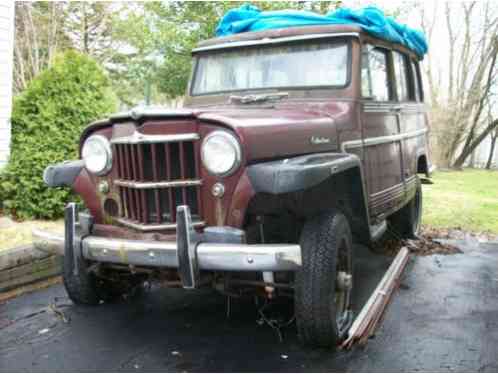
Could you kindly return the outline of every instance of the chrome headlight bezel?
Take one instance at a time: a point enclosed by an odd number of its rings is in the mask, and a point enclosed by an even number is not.
[[[101,176],[109,173],[112,168],[112,152],[111,145],[108,139],[101,135],[92,135],[86,139],[83,145],[81,152],[82,159],[85,163],[85,167],[90,173]],[[90,142],[94,142],[101,147],[102,152],[105,157],[105,162],[102,162],[103,165],[97,168],[96,168],[89,164],[89,156],[87,153],[90,151],[85,152],[85,149],[88,149]]]
[[[204,167],[210,174],[221,177],[225,177],[232,174],[240,167],[242,158],[242,152],[240,144],[236,137],[228,132],[220,130],[216,130],[207,135],[203,140],[201,146],[201,157],[202,163]],[[207,148],[207,144],[215,138],[221,139],[232,148],[233,152],[233,161],[230,167],[225,170],[214,170],[210,162],[209,158],[206,154]]]

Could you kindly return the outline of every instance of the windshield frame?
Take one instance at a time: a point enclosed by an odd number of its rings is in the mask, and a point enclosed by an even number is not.
[[[212,50],[196,52],[194,56],[195,62],[188,88],[188,95],[191,97],[213,96],[235,94],[243,92],[249,92],[247,93],[257,92],[259,93],[281,91],[299,91],[322,90],[332,89],[334,90],[345,89],[351,84],[352,76],[352,36],[335,35],[331,34],[330,37],[302,40],[284,41],[281,43],[258,44],[249,46],[224,48],[219,50]],[[278,47],[283,46],[315,43],[330,43],[331,41],[344,44],[347,48],[347,56],[346,79],[344,84],[340,85],[318,85],[290,86],[258,87],[240,89],[213,91],[202,93],[193,93],[194,83],[198,74],[199,60],[202,55],[208,55],[225,52],[228,50],[255,49]]]

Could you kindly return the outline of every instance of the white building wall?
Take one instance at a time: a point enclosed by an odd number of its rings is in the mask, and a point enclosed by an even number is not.
[[[14,1],[1,1],[0,4],[0,169],[6,164],[10,151],[10,121],[12,106],[12,83],[13,61],[14,31]]]
[[[488,160],[491,149],[492,138],[489,134],[483,141],[476,149],[474,159],[474,163],[475,167],[481,168],[485,167]],[[498,169],[498,140],[494,150],[494,154],[492,160],[492,168]]]

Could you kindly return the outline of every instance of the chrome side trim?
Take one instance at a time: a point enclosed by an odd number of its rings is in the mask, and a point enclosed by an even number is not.
[[[405,114],[413,113],[417,113],[424,112],[418,104],[405,103],[401,104],[393,103],[364,103],[363,108],[364,112],[369,113],[391,113],[394,115],[398,113],[407,113]]]
[[[346,33],[338,33],[316,34],[303,35],[286,37],[272,38],[264,38],[262,39],[223,43],[209,46],[201,47],[196,48],[192,50],[192,53],[202,52],[206,51],[223,49],[230,48],[250,46],[259,45],[268,45],[282,43],[286,42],[307,40],[318,39],[331,38],[349,36],[354,36],[358,37],[360,33],[354,32],[348,32]]]
[[[130,136],[122,137],[112,139],[111,142],[113,144],[141,144],[162,143],[175,142],[188,141],[192,141],[199,140],[200,138],[199,134],[195,133],[178,134],[170,135],[148,135],[140,133],[136,131]]]
[[[392,108],[395,104],[371,103],[367,103],[363,104],[363,111],[365,112],[386,113],[390,113],[395,114]]]
[[[364,112],[367,113],[385,113],[390,114],[393,116],[397,115],[396,114],[394,111],[388,108],[372,108],[370,109],[364,109]]]
[[[116,218],[116,221],[124,225],[140,231],[146,232],[151,231],[169,230],[173,230],[177,227],[176,223],[160,224],[142,224],[122,218]],[[207,224],[203,221],[196,221],[192,223],[193,227],[203,227]]]
[[[425,134],[428,130],[425,128],[414,131],[405,133],[386,136],[368,138],[361,140],[355,140],[343,142],[341,145],[341,149],[344,153],[348,149],[361,148],[359,147],[366,146],[364,147],[370,146],[377,145],[394,142],[403,140],[419,136]]]
[[[396,192],[394,191],[399,191],[403,192],[404,188],[404,182],[402,182],[391,186],[387,188],[376,192],[371,194],[370,196],[374,199],[380,197],[387,194],[388,196]]]
[[[202,180],[181,180],[173,181],[151,182],[141,182],[122,180],[118,179],[113,182],[119,186],[132,188],[139,189],[147,189],[162,188],[185,187],[194,186],[198,186],[202,185]]]

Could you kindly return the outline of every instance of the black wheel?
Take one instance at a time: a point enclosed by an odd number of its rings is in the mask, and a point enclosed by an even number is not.
[[[74,274],[73,268],[74,266],[74,259],[72,251],[66,248],[64,257],[63,270],[63,282],[69,297],[75,304],[92,305],[96,305],[103,301],[107,302],[116,300],[124,294],[133,290],[136,286],[140,284],[140,279],[132,276],[127,279],[119,279],[103,278],[96,275],[94,271],[89,271],[86,261],[82,258],[78,263],[79,265],[77,274]]]
[[[72,246],[66,246],[64,255],[63,270],[63,282],[69,297],[75,304],[96,305],[100,302],[101,298],[98,291],[97,278],[93,272],[89,272],[85,262],[82,258],[78,263],[79,264],[77,274],[74,273],[74,259],[72,251]]]
[[[295,291],[295,307],[297,327],[300,339],[304,344],[317,347],[334,347],[345,338],[354,317],[351,308],[353,280],[352,245],[352,237],[350,227],[347,219],[342,213],[335,211],[317,216],[305,223],[301,235],[300,243],[302,251],[302,269],[296,272]]]
[[[413,198],[402,208],[391,216],[389,220],[392,228],[401,239],[411,239],[416,238],[420,230],[422,214],[422,192],[420,180],[417,175],[416,184],[416,192]]]

